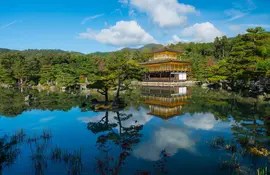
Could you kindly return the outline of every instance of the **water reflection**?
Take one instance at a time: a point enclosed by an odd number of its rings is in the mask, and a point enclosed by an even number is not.
[[[150,140],[148,141],[143,142],[138,148],[134,150],[134,155],[137,157],[142,158],[147,160],[156,161],[161,159],[162,158],[160,153],[164,150],[171,156],[173,156],[177,153],[179,149],[183,149],[194,153],[196,149],[195,148],[195,142],[191,139],[190,132],[186,128],[180,127],[177,125],[168,123],[163,126],[159,128],[153,132]]]
[[[11,151],[9,155],[1,148],[1,154],[6,158],[1,160],[2,169],[5,174],[18,174],[18,171],[28,172],[32,164],[38,168],[43,166],[42,172],[46,174],[52,174],[56,171],[60,174],[66,174],[66,165],[70,174],[176,174],[186,173],[187,168],[189,174],[197,174],[203,170],[207,174],[232,174],[228,171],[220,170],[220,165],[240,170],[253,164],[249,172],[254,174],[258,168],[261,168],[267,164],[267,152],[263,152],[265,148],[269,149],[269,126],[270,106],[266,103],[260,103],[256,100],[240,98],[234,95],[218,91],[207,91],[195,88],[183,87],[146,87],[122,94],[126,105],[125,109],[115,109],[99,111],[92,111],[91,107],[92,99],[97,98],[94,94],[90,95],[62,93],[51,93],[31,91],[27,92],[18,92],[14,90],[4,90],[0,92],[1,101],[0,106],[1,121],[0,126],[3,131],[11,133],[17,129],[26,129],[29,136],[28,140],[32,143],[32,151],[27,151],[30,145],[21,147],[20,144],[10,145]],[[46,151],[38,144],[33,144],[35,140],[35,134],[46,127],[52,129],[53,141]],[[11,144],[11,139],[0,139],[0,146]],[[236,163],[231,162],[235,152],[240,159]],[[47,153],[39,160],[34,159],[42,152]],[[26,95],[31,93],[31,97],[25,102]],[[19,150],[23,150],[23,154],[19,157]],[[38,143],[45,139],[39,139]],[[254,154],[248,150],[254,150]],[[261,151],[264,155],[253,155],[260,154]],[[63,163],[67,160],[67,164]]]
[[[218,120],[216,120],[214,115],[211,113],[196,113],[192,115],[183,119],[184,124],[190,127],[197,129],[209,130],[213,129],[218,122]]]
[[[97,173],[104,174],[114,174],[116,175],[120,173],[121,167],[125,166],[125,161],[132,151],[134,146],[139,143],[142,135],[140,132],[142,130],[143,126],[136,121],[132,124],[128,126],[122,126],[122,122],[129,120],[134,116],[131,114],[127,114],[121,113],[117,110],[114,117],[116,123],[109,123],[108,112],[105,112],[105,116],[101,120],[97,122],[88,122],[88,129],[92,131],[93,133],[97,133],[102,132],[102,134],[98,136],[96,143],[97,149],[101,152],[101,156],[96,157],[97,163],[95,170]],[[109,152],[114,151],[111,145],[112,143],[119,147],[120,147],[121,152],[115,157]],[[117,133],[113,128],[118,127]]]
[[[142,88],[142,97],[144,101],[143,103],[149,105],[150,113],[147,114],[152,115],[153,115],[161,118],[166,120],[182,114],[181,110],[183,106],[184,105],[188,103],[188,99],[192,98],[191,97],[191,89],[187,87],[146,87]]]

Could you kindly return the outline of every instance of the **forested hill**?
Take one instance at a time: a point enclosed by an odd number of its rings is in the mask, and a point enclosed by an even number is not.
[[[45,55],[43,56],[55,54],[72,53],[80,53],[78,52],[70,51],[66,51],[58,49],[29,49],[20,51],[18,50],[13,50],[4,48],[0,48],[0,53],[11,52],[19,52],[26,56]]]
[[[83,53],[72,51],[66,51],[58,49],[30,49],[19,51],[20,50],[15,50],[4,48],[0,48],[0,53],[13,52],[19,52],[27,56],[44,55],[60,54],[69,53],[83,54]],[[143,52],[152,51],[159,48],[163,47],[163,45],[159,44],[148,44],[144,46],[139,48],[124,48],[120,50],[123,51],[136,51]],[[103,56],[107,56],[112,52],[94,52],[92,53],[88,53],[92,55]]]
[[[163,47],[164,46],[160,44],[156,44],[152,43],[153,44],[148,44],[142,47],[138,48],[123,48],[122,51],[140,51],[138,52],[152,51],[159,48]]]
[[[13,50],[5,48],[0,48],[0,53],[10,52],[12,51],[16,51],[18,50]]]

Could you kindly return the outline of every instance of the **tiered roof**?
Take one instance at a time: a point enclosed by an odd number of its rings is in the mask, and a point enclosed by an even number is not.
[[[169,51],[168,52],[182,53],[184,53],[184,50],[177,50],[166,47],[164,47],[153,51],[152,53],[157,53]]]

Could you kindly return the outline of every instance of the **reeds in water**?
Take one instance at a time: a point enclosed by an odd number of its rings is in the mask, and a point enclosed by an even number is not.
[[[235,170],[239,170],[240,168],[240,158],[238,154],[232,154],[229,160],[224,160],[220,162],[220,167],[223,168],[228,168],[234,171]]]
[[[57,161],[61,161],[62,159],[62,152],[61,148],[57,147],[53,149],[51,153],[51,159]]]
[[[27,142],[29,144],[33,143],[37,143],[38,142],[40,138],[38,136],[34,136],[32,137],[28,137]]]
[[[81,150],[77,150],[79,151],[74,151],[70,158],[69,165],[69,167],[68,174],[73,175],[77,175],[81,174],[82,168],[82,157]]]
[[[21,129],[22,130],[18,130],[15,134],[11,136],[11,142],[20,143],[22,143],[23,142],[26,135],[25,131]]]
[[[14,164],[14,163],[16,159],[20,153],[20,150],[18,149],[10,149],[6,150],[6,151],[4,155],[0,155],[2,156],[0,161],[3,162],[4,167],[9,167]]]
[[[35,150],[30,157],[30,159],[31,159],[34,166],[35,172],[35,174],[39,175],[43,175],[44,173],[44,171],[47,167],[47,163],[46,161],[47,159],[45,155],[45,151],[46,147],[43,145],[37,145]]]
[[[52,135],[51,130],[45,130],[45,128],[42,132],[42,135],[40,137],[41,139],[48,140],[52,138]]]
[[[82,168],[82,154],[81,150],[74,151],[73,153],[69,153],[68,151],[64,151],[60,149],[62,148],[57,147],[53,149],[51,153],[51,159],[57,161],[62,162],[62,161],[67,165],[68,169],[68,174],[73,175],[77,175],[81,174]]]

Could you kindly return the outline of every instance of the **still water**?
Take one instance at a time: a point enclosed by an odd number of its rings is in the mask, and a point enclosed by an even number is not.
[[[2,173],[7,175],[34,174],[128,174],[170,174],[174,175],[187,174],[257,174],[257,169],[262,169],[268,166],[268,157],[251,154],[248,150],[253,147],[269,149],[269,141],[270,127],[268,121],[270,117],[270,102],[259,102],[254,99],[242,98],[232,93],[194,88],[183,87],[171,88],[160,88],[148,87],[140,88],[124,93],[122,98],[126,101],[126,107],[120,110],[93,111],[90,104],[93,98],[101,99],[97,94],[86,95],[71,93],[60,93],[29,91],[22,92],[14,90],[0,89],[0,100],[1,166]],[[16,142],[11,141],[16,137]],[[4,146],[10,144],[10,147]]]

